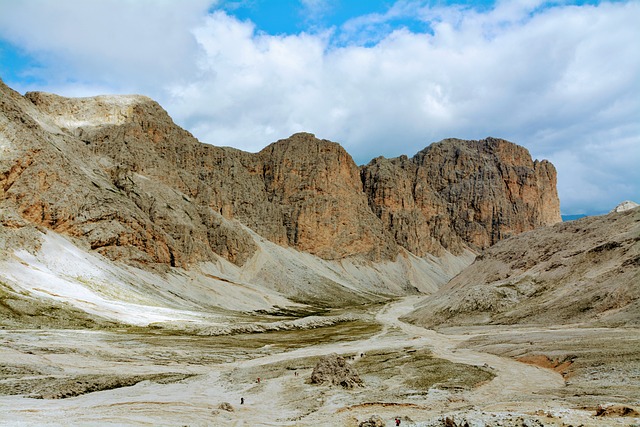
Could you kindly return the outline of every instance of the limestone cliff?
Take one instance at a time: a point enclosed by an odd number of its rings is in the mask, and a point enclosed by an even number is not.
[[[219,214],[228,219],[236,219],[269,240],[329,259],[339,259],[354,255],[362,255],[372,260],[393,259],[398,251],[394,242],[385,232],[379,219],[372,215],[361,187],[358,168],[345,150],[336,143],[318,139],[310,134],[298,134],[270,145],[258,154],[201,144],[187,132],[175,125],[157,103],[142,97],[70,99],[44,93],[27,93],[27,97],[57,125],[75,126],[71,132],[94,153],[113,165],[108,171],[117,187],[152,217],[153,221],[164,229],[175,229],[172,233],[175,258],[187,262],[197,261],[207,257],[201,248],[193,252],[198,234],[194,229],[193,224],[205,225],[206,243],[216,252],[241,264],[251,255],[252,249],[230,230],[220,231],[214,217]],[[160,183],[185,195],[187,203],[177,200],[170,205],[159,203],[148,182]],[[186,245],[176,240],[185,235],[194,237]],[[120,114],[113,111],[116,100],[121,108]],[[185,213],[191,220],[182,220]],[[163,199],[171,198],[171,194],[165,194]],[[176,222],[182,225],[176,230]]]
[[[371,261],[395,260],[401,247],[421,257],[431,254],[462,253],[465,248],[480,249],[516,233],[560,220],[553,165],[545,161],[534,163],[526,149],[502,140],[469,141],[449,140],[429,146],[412,158],[376,159],[360,170],[340,145],[302,133],[274,143],[256,154],[199,143],[190,133],[178,127],[157,103],[143,96],[106,96],[72,99],[44,93],[29,93],[22,97],[0,82],[3,157],[0,164],[1,204],[26,221],[81,239],[91,248],[113,259],[145,265],[150,264],[184,267],[221,256],[241,266],[256,252],[256,246],[246,227],[269,241],[329,260],[360,258]]]
[[[467,245],[479,251],[505,238],[538,227],[561,222],[556,186],[556,170],[549,161],[533,161],[525,148],[501,139],[489,138],[481,141],[468,141],[449,139],[429,146],[411,158],[404,156],[394,159],[376,158],[362,168],[362,180],[371,208],[394,236],[398,244],[420,256],[430,253],[440,253],[445,249],[457,254]]]
[[[339,259],[354,255],[364,255],[375,260],[394,258],[397,251],[394,242],[385,231],[381,222],[370,210],[360,180],[359,171],[351,157],[340,145],[329,141],[316,139],[313,135],[301,133],[270,145],[259,153],[263,167],[264,187],[268,195],[269,202],[282,207],[282,220],[286,227],[287,243],[301,250],[312,253],[326,259]]]

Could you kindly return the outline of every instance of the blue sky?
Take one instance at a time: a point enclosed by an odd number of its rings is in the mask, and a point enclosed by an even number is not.
[[[360,165],[377,156],[412,155],[434,141],[450,137],[480,139],[489,136],[505,138],[528,148],[534,158],[551,160],[558,170],[558,186],[563,214],[605,213],[624,199],[640,201],[640,30],[640,1],[547,1],[539,0],[479,1],[375,0],[363,1],[325,0],[19,0],[0,0],[0,78],[17,91],[43,90],[69,96],[86,96],[109,93],[140,93],[156,99],[176,121],[206,143],[256,151],[295,132],[307,131],[342,144]]]
[[[387,0],[356,1],[332,0],[305,4],[295,0],[270,1],[266,0],[256,0],[254,1],[232,1],[222,2],[218,7],[243,20],[251,20],[259,30],[271,34],[294,34],[299,32],[334,27],[338,28],[351,19],[370,14],[384,14],[394,3]],[[420,21],[404,18],[393,25],[404,25],[417,30],[423,29]],[[484,7],[483,3],[493,3],[477,1],[475,7]]]

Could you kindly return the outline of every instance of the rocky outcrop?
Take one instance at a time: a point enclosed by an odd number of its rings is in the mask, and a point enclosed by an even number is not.
[[[412,158],[376,159],[360,170],[340,145],[303,132],[276,142],[256,154],[203,144],[177,125],[157,103],[143,96],[105,96],[72,99],[39,92],[28,93],[23,97],[0,83],[2,138],[5,154],[0,165],[1,203],[32,223],[75,237],[109,258],[142,265],[160,265],[184,267],[220,256],[240,266],[253,256],[257,248],[249,230],[272,242],[330,260],[359,258],[370,261],[394,261],[402,248],[422,258],[429,254],[462,253],[465,248],[482,249],[505,237],[560,220],[553,167],[547,161],[533,162],[525,149],[501,140],[469,141],[449,140],[430,146]]]
[[[282,220],[286,230],[286,242],[300,250],[314,254],[326,259],[337,259],[364,254],[371,260],[392,259],[397,252],[395,243],[385,231],[381,222],[370,210],[360,182],[359,170],[349,154],[337,143],[317,139],[311,134],[301,133],[270,145],[259,153],[263,166],[264,185],[270,202],[282,208]]]
[[[617,205],[614,209],[610,211],[610,213],[617,212],[623,212],[627,210],[634,209],[640,205],[632,201],[624,201]]]
[[[371,208],[393,235],[397,243],[413,253],[422,256],[428,253],[442,253],[444,249],[457,254],[467,245],[479,251],[507,237],[542,226],[550,225],[561,221],[556,186],[556,170],[549,161],[533,161],[526,149],[504,140],[488,138],[481,141],[466,141],[450,139],[431,145],[411,158],[404,156],[392,159],[376,158],[362,168],[362,180]]]
[[[620,404],[611,404],[607,405],[597,405],[595,417],[636,417],[640,416],[640,411],[632,407]]]
[[[186,266],[194,262],[213,259],[216,253],[240,264],[251,254],[252,241],[241,227],[222,223],[220,214],[210,207],[198,205],[190,197],[180,169],[164,158],[172,156],[169,150],[150,146],[159,141],[193,148],[202,145],[170,122],[163,127],[150,126],[141,111],[148,111],[168,121],[168,116],[155,102],[143,97],[105,97],[71,100],[48,94],[29,94],[24,98],[4,86],[1,90],[1,119],[6,122],[2,134],[4,151],[0,171],[2,190],[0,202],[7,211],[15,211],[30,223],[78,238],[89,247],[113,259],[141,265],[170,266]]]
[[[334,353],[321,358],[315,366],[311,375],[311,384],[322,384],[327,383],[331,385],[337,385],[349,389],[362,385],[362,381],[359,376],[356,370],[347,362],[345,358]]]
[[[102,97],[72,100],[49,94],[27,93],[27,98],[59,124],[85,143],[86,147],[112,165],[106,172],[111,176],[114,185],[153,217],[153,223],[164,229],[173,228],[179,214],[185,213],[209,230],[206,243],[217,253],[241,264],[252,254],[252,246],[244,244],[242,236],[214,227],[221,222],[215,219],[216,215],[237,220],[269,240],[328,259],[337,259],[360,255],[375,260],[394,258],[397,252],[394,242],[385,232],[380,221],[371,214],[361,187],[358,168],[348,154],[336,143],[318,139],[310,134],[298,134],[275,143],[256,154],[201,144],[187,132],[177,127],[156,103],[144,97]],[[141,190],[151,179],[185,195],[188,204],[175,199],[167,213],[151,191]],[[181,243],[175,252],[182,254],[181,260],[191,262],[208,257],[202,250],[191,252]],[[181,235],[195,236],[198,232],[182,222],[182,228],[171,234],[174,240]],[[118,115],[113,102],[123,109]],[[191,247],[203,246],[191,243]]]
[[[358,427],[383,427],[387,424],[385,422],[380,416],[376,415],[373,415],[368,419],[363,421],[358,424]]]

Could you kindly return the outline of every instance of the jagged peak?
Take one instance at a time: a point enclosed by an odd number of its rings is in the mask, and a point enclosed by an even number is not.
[[[286,153],[298,153],[306,156],[316,154],[325,154],[328,152],[340,153],[340,155],[348,157],[352,163],[353,161],[350,155],[341,144],[325,139],[317,138],[314,133],[302,132],[298,132],[285,139],[281,139],[275,142],[270,144],[260,152],[265,153],[271,156],[277,153],[283,154]]]

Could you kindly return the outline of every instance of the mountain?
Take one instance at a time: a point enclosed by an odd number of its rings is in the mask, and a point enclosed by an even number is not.
[[[96,298],[119,298],[118,291],[144,303],[183,309],[262,309],[301,302],[325,305],[345,305],[418,292],[432,293],[471,262],[476,252],[512,235],[560,221],[555,168],[547,161],[533,161],[526,149],[504,140],[490,138],[480,141],[446,140],[428,147],[412,158],[376,159],[360,168],[340,145],[303,132],[273,143],[257,154],[204,144],[176,124],[155,101],[139,95],[66,98],[38,91],[21,95],[0,82],[0,225],[3,238],[0,271],[3,283],[20,299],[20,292],[58,299],[87,310],[90,305],[69,288],[90,288]],[[44,268],[49,276],[37,285],[25,285],[26,271],[42,273]],[[79,264],[73,266],[63,262],[55,251],[62,251]],[[96,314],[118,318],[117,307]]]
[[[408,316],[411,321],[428,327],[487,324],[520,324],[553,325],[583,323],[614,326],[640,325],[640,207],[602,216],[588,217],[525,233],[497,243],[480,254],[473,263],[430,298],[424,305]]]
[[[376,158],[362,168],[363,183],[372,209],[392,234],[399,245],[420,256],[430,253],[441,253],[445,250],[458,253],[468,246],[477,251],[486,248],[500,240],[534,228],[561,222],[556,186],[556,170],[548,161],[533,161],[527,149],[501,139],[488,138],[480,141],[467,141],[451,139],[432,144],[411,158],[404,156],[394,159]]]

